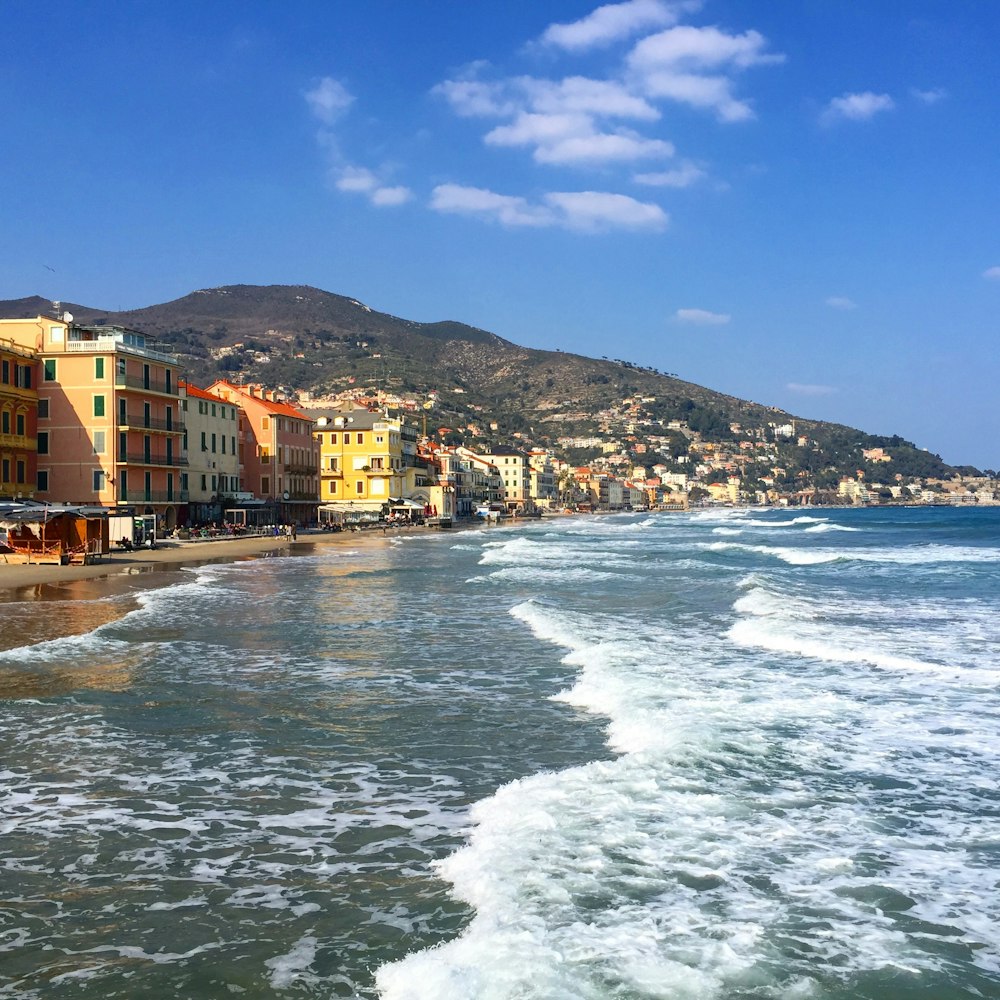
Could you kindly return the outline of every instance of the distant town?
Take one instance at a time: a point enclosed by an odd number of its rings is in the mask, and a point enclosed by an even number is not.
[[[60,313],[25,319],[0,319],[0,501],[126,510],[154,519],[156,532],[165,533],[212,525],[345,525],[417,520],[445,525],[454,519],[528,517],[556,511],[683,510],[696,505],[768,505],[997,504],[1000,486],[992,474],[933,478],[894,472],[893,446],[863,449],[861,467],[831,483],[811,461],[819,446],[791,420],[746,427],[730,421],[724,441],[683,419],[657,420],[654,396],[632,396],[593,416],[598,434],[557,437],[558,450],[538,448],[522,431],[483,446],[500,428],[486,417],[465,427],[436,426],[437,392],[403,394],[348,382],[340,392],[325,396],[223,378],[201,388],[186,380],[180,361],[145,334],[124,327],[82,324]]]

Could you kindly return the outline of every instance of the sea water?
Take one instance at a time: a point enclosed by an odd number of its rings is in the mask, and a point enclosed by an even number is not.
[[[123,605],[113,622],[102,608],[91,632],[0,652],[0,998],[352,997],[415,1000],[614,998],[892,1000],[1000,997],[1000,509],[804,510],[545,518],[512,528],[416,535],[312,548],[309,554],[195,568]],[[31,609],[8,604],[5,622],[20,622]]]

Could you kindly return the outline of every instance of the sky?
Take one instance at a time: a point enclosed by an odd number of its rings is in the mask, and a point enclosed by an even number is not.
[[[574,0],[347,0],[274,2],[118,2],[0,0],[5,46],[0,68],[0,299],[35,295],[112,310],[142,307],[224,284],[306,284],[361,300],[372,308],[417,321],[457,320],[526,346],[621,359],[799,415],[905,437],[954,464],[1000,469],[997,387],[1000,374],[1000,5],[990,0],[920,0],[848,3],[831,0],[630,0],[602,5]]]

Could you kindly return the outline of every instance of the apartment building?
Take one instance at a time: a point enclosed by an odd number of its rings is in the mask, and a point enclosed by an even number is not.
[[[180,480],[185,463],[182,454],[183,422],[181,418],[178,378],[179,366],[174,357],[144,334],[121,327],[77,324],[65,313],[59,319],[42,315],[29,319],[0,320],[0,338],[37,353],[39,361],[38,404],[39,458],[35,499],[110,506],[129,504],[139,513],[155,514],[162,529],[174,528],[188,498]]]
[[[404,442],[403,427],[399,419],[363,409],[316,411],[315,434],[319,447],[321,498],[324,503],[343,504],[355,510],[379,513],[393,500],[406,495],[408,469],[414,469],[404,459]]]
[[[190,521],[195,524],[223,520],[225,508],[233,506],[231,498],[241,490],[238,446],[240,411],[236,404],[224,401],[200,388],[182,381],[180,385],[182,410],[184,414],[184,454],[187,459],[187,471],[182,473],[182,486],[188,491]]]
[[[204,391],[238,408],[237,460],[242,471],[242,489],[265,501],[273,510],[273,515],[279,522],[306,523],[315,520],[319,497],[319,445],[313,436],[313,418],[280,398],[278,393],[258,385],[239,386],[221,379]]]
[[[494,448],[483,456],[496,466],[503,481],[504,503],[509,512],[524,511],[532,508],[531,483],[531,472],[528,455],[523,451],[512,448]]]
[[[8,499],[33,497],[38,485],[37,473],[38,361],[34,351],[8,343],[0,343],[0,497]]]

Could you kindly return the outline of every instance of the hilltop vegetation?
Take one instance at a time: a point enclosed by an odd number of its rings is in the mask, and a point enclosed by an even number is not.
[[[879,464],[879,477],[946,477],[958,471],[904,439],[871,435],[850,427],[812,420],[710,390],[667,373],[618,360],[523,348],[487,331],[451,321],[420,323],[381,313],[356,300],[307,286],[235,286],[196,291],[175,301],[120,313],[66,303],[78,322],[128,326],[154,336],[177,355],[192,382],[205,385],[221,377],[329,397],[353,388],[391,394],[420,404],[433,397],[433,410],[423,411],[432,431],[477,446],[513,441],[552,450],[557,456],[585,462],[615,449],[620,464],[683,466],[698,441],[747,451],[747,442],[769,444],[758,460],[739,462],[739,473],[750,481],[768,479],[831,488],[841,476],[865,468],[864,449],[885,448],[891,461]],[[7,316],[34,315],[52,309],[49,301],[36,297],[0,303],[0,313]]]

